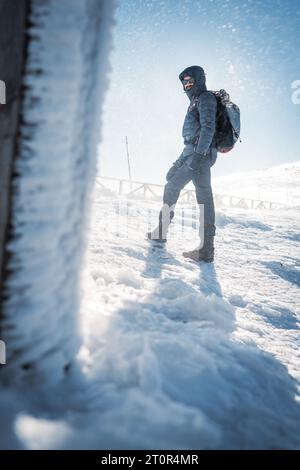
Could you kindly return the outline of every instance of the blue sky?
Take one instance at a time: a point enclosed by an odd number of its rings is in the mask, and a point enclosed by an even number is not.
[[[110,87],[106,96],[101,144],[99,149],[101,174],[127,178],[125,136],[128,136],[133,179],[163,183],[166,171],[181,153],[183,145],[181,134],[182,126],[188,103],[178,78],[179,73],[189,65],[201,65],[206,71],[208,89],[226,88],[234,102],[240,106],[242,122],[241,142],[228,156],[220,155],[212,170],[214,176],[266,167],[299,159],[299,143],[300,105],[293,104],[291,98],[292,92],[291,85],[294,80],[300,80],[300,0],[166,0],[162,1],[142,0],[119,0],[114,33],[114,49],[111,55]]]

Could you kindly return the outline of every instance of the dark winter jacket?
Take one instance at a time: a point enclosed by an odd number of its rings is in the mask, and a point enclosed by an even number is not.
[[[180,73],[179,78],[181,82],[187,74],[195,79],[195,83],[190,90],[184,91],[190,100],[190,104],[184,121],[182,133],[185,146],[183,152],[184,156],[190,155],[195,151],[200,154],[207,154],[210,149],[215,147],[215,141],[214,137],[217,105],[217,101],[213,93],[207,90],[206,85],[206,80],[204,70],[199,66],[192,66],[185,69]]]

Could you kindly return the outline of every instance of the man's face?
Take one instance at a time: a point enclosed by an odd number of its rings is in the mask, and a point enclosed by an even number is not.
[[[187,91],[191,89],[193,86],[195,82],[194,78],[192,78],[192,77],[188,75],[184,77],[183,82],[184,89]]]

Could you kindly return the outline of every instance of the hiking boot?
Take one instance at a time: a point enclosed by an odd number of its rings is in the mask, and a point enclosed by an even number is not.
[[[160,226],[157,226],[154,230],[147,232],[146,235],[147,239],[163,243],[167,242],[166,233],[164,237],[160,228]]]
[[[213,262],[214,260],[214,237],[210,236],[206,236],[204,239],[204,244],[201,249],[199,248],[186,252],[183,252],[183,256],[186,258],[189,258],[195,261]]]
[[[159,223],[157,227],[153,230],[149,232],[146,233],[146,237],[150,240],[158,241],[159,242],[163,242],[163,243],[167,241],[167,234],[169,226],[171,222],[174,217],[174,211],[168,209],[167,205],[160,211],[159,216]]]
[[[210,252],[206,251],[203,251],[203,249],[197,249],[199,248],[190,251],[184,252],[183,251],[183,256],[197,262],[203,261],[209,263],[214,261],[214,250],[210,250]]]

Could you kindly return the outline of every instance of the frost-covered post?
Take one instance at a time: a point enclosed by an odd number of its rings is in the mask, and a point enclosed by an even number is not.
[[[5,284],[5,301],[1,323],[2,331],[1,335],[7,346],[7,364],[5,368],[9,377],[36,376],[57,381],[68,368],[79,348],[80,338],[77,316],[80,302],[80,271],[85,244],[85,236],[90,198],[96,172],[97,147],[100,133],[100,121],[103,97],[108,84],[107,76],[109,69],[108,55],[111,45],[111,31],[115,1],[103,0],[46,0],[42,1],[32,0],[29,21],[27,58],[23,81],[25,89],[21,112],[22,122],[15,168],[14,193],[12,209],[12,230],[8,249],[7,276]]]
[[[11,197],[11,176],[16,150],[16,140],[19,123],[19,112],[21,93],[22,72],[25,55],[25,38],[26,18],[28,10],[28,4],[27,0],[1,0],[0,5],[0,114],[0,226],[0,287],[2,283],[4,250],[4,245],[7,232]]]

